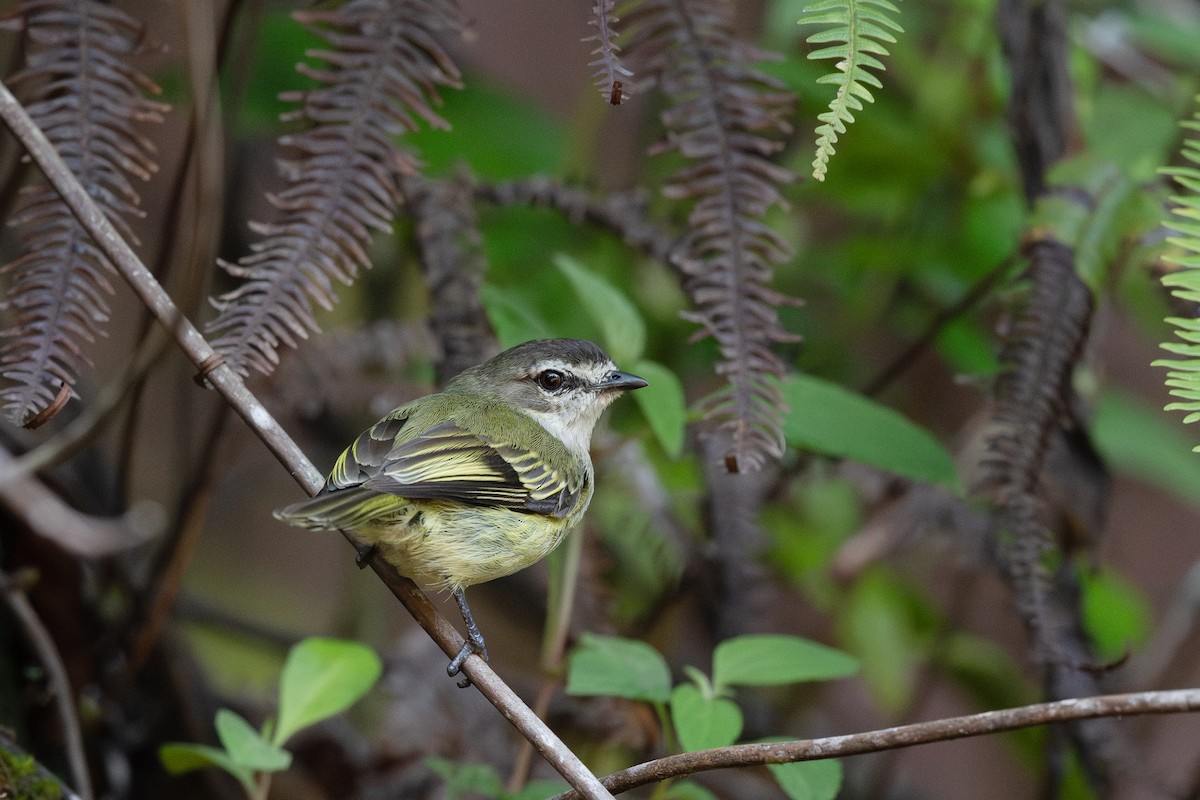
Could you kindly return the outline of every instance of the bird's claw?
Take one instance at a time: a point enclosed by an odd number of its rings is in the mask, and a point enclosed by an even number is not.
[[[447,674],[452,677],[460,673],[463,664],[472,654],[478,654],[486,662],[489,658],[483,638],[476,630],[474,636],[465,640],[459,651],[449,663],[447,667]],[[468,688],[471,684],[471,679],[465,676],[456,684],[460,688]]]
[[[355,560],[356,566],[360,569],[364,569],[369,565],[370,561],[377,552],[379,547],[375,544],[369,544],[356,548],[357,552]]]

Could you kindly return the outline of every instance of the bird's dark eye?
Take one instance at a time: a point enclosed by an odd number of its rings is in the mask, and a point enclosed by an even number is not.
[[[565,379],[563,373],[559,371],[550,369],[540,372],[536,377],[537,384],[544,390],[550,392],[556,391],[562,387]]]

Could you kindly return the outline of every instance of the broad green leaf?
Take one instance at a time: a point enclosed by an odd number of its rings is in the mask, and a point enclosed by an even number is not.
[[[631,371],[648,381],[648,386],[632,393],[662,448],[672,458],[679,458],[685,438],[686,407],[683,386],[673,371],[656,362],[644,360],[636,363]]]
[[[640,641],[611,636],[584,634],[568,659],[567,694],[582,696],[608,695],[653,702],[666,702],[670,696],[670,676],[668,667],[662,656],[648,644]]]
[[[366,694],[378,679],[382,671],[382,662],[372,649],[356,642],[322,637],[311,637],[296,644],[289,653],[281,676],[278,726],[272,739],[274,744],[282,744],[299,730],[343,711]]]
[[[789,411],[784,421],[784,435],[790,445],[832,456],[845,458],[873,465],[912,479],[957,488],[957,478],[953,461],[949,453],[929,432],[906,419],[896,411],[834,384],[806,375],[792,375],[783,381],[783,392]]]
[[[273,772],[285,770],[290,766],[292,759],[291,753],[270,743],[248,722],[234,711],[223,708],[216,715],[215,726],[221,743],[234,762],[255,772]]]
[[[223,750],[206,745],[187,743],[168,743],[158,749],[159,758],[166,770],[172,774],[179,774],[210,767],[218,767],[233,775],[249,793],[255,789],[251,770],[234,762],[232,758]]]
[[[424,761],[428,768],[446,781],[446,800],[456,800],[466,794],[481,795],[488,798],[499,798],[503,793],[503,785],[494,768],[489,765],[473,763],[461,763],[441,757],[427,756]]]
[[[480,296],[490,323],[498,338],[502,347],[508,348],[527,341],[552,337],[551,331],[535,310],[516,295],[498,287],[485,283],[480,288]]]
[[[1150,632],[1152,616],[1150,605],[1145,596],[1115,571],[1104,569],[1094,572],[1084,571],[1081,576],[1083,621],[1086,629],[1100,657],[1106,659],[1121,658],[1133,646],[1144,642]]]
[[[828,759],[820,760],[768,765],[768,769],[779,785],[791,800],[834,800],[840,791],[843,774],[841,762],[837,760]]]
[[[691,683],[680,683],[671,693],[670,706],[672,721],[679,741],[684,750],[688,752],[733,744],[741,733],[743,720],[740,710],[732,701],[721,697],[706,697],[698,687]]]
[[[563,253],[559,253],[554,256],[555,263],[571,284],[583,308],[600,329],[607,352],[618,365],[633,364],[639,360],[645,348],[645,324],[639,312],[625,295],[610,283],[585,267],[578,261]]]
[[[756,686],[779,685],[808,681],[826,680],[845,677],[858,671],[858,663],[853,657],[839,650],[799,637],[786,635],[765,634],[740,636],[723,641],[717,645],[713,657],[713,682],[719,694],[724,687],[736,685]]]

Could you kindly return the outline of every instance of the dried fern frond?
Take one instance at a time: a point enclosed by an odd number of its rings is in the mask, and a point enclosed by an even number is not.
[[[668,134],[662,150],[675,150],[689,162],[662,189],[667,197],[693,201],[679,264],[685,275],[684,286],[697,310],[686,315],[716,339],[724,361],[716,369],[729,383],[708,405],[709,414],[723,420],[732,433],[731,448],[724,461],[731,470],[756,467],[766,458],[782,454],[781,420],[784,406],[777,380],[784,367],[771,345],[793,339],[780,328],[776,308],[785,298],[769,289],[773,265],[790,257],[789,245],[763,221],[768,209],[781,201],[778,186],[794,179],[794,175],[768,158],[782,146],[773,136],[791,132],[787,120],[793,98],[783,85],[753,66],[767,55],[736,38],[731,30],[730,5],[719,0],[646,0],[629,14],[631,45],[646,61],[646,72],[655,77],[671,105],[661,115]]]
[[[161,121],[167,107],[146,98],[143,92],[158,93],[158,87],[125,60],[139,50],[144,37],[143,24],[119,9],[91,0],[25,0],[3,23],[5,27],[23,29],[27,44],[26,65],[10,81],[19,91],[27,86],[24,99],[29,113],[122,235],[135,242],[126,219],[143,215],[133,179],[145,181],[157,170],[151,142],[137,132],[136,123]],[[11,224],[18,226],[22,255],[2,268],[11,278],[5,303],[8,314],[1,336],[8,340],[0,351],[0,372],[11,384],[0,390],[6,416],[21,425],[52,404],[63,388],[75,385],[86,345],[105,333],[114,269],[49,185],[41,183],[23,189]]]
[[[276,222],[251,226],[263,239],[251,247],[254,252],[223,268],[247,281],[215,301],[221,312],[208,328],[217,338],[213,345],[243,374],[251,366],[266,374],[276,366],[280,343],[293,347],[316,329],[313,302],[328,310],[336,301],[333,281],[351,284],[361,268],[370,267],[366,251],[374,232],[389,232],[401,198],[399,177],[416,172],[414,159],[396,146],[395,137],[418,128],[418,118],[436,128],[450,127],[432,108],[441,103],[439,87],[460,87],[460,74],[438,38],[460,29],[456,4],[433,0],[352,0],[333,10],[295,12],[295,18],[326,39],[334,49],[309,53],[325,66],[298,65],[297,70],[318,82],[319,87],[283,96],[300,106],[283,117],[312,124],[302,133],[280,137],[280,143],[297,154],[280,164],[289,187],[268,199],[282,214]]]
[[[1180,269],[1163,276],[1162,283],[1181,301],[1191,304],[1200,303],[1200,135],[1185,139],[1182,149],[1183,158],[1193,166],[1182,166],[1163,169],[1162,173],[1174,179],[1184,191],[1171,197],[1173,205],[1172,216],[1163,223],[1178,234],[1168,239],[1179,251],[1163,258]],[[1154,361],[1154,365],[1169,369],[1166,383],[1172,395],[1181,399],[1166,406],[1167,410],[1189,411],[1184,421],[1188,423],[1200,420],[1200,319],[1173,317],[1166,320],[1175,326],[1179,341],[1162,343],[1162,348],[1180,357]],[[1200,134],[1200,110],[1181,124],[1188,130]]]
[[[595,0],[593,7],[593,15],[588,24],[597,28],[595,33],[583,39],[584,42],[595,42],[596,46],[591,54],[597,57],[588,64],[595,68],[594,81],[602,96],[613,105],[618,105],[631,95],[628,79],[634,74],[622,64],[619,56],[620,48],[614,40],[616,34],[614,26],[620,19],[613,14],[615,0]]]
[[[1015,593],[1018,609],[1029,628],[1041,657],[1050,662],[1063,662],[1062,637],[1049,599],[1053,589],[1046,562],[1054,543],[1047,526],[1041,496],[1041,477],[1054,428],[1068,415],[1073,370],[1086,340],[1093,308],[1091,293],[1075,273],[1072,249],[1060,243],[1048,239],[1030,245],[1031,293],[1001,351],[1002,372],[996,384],[987,454],[980,464],[974,491],[991,498],[995,511],[993,551]]]
[[[837,91],[827,111],[817,116],[823,124],[817,127],[816,157],[812,164],[814,178],[824,181],[829,159],[834,153],[838,139],[854,121],[852,112],[864,109],[861,101],[874,102],[874,98],[867,86],[882,89],[879,78],[867,70],[883,71],[885,67],[877,57],[890,55],[884,43],[896,43],[891,31],[902,32],[901,28],[889,14],[899,14],[899,9],[888,0],[820,0],[803,9],[798,25],[833,25],[808,37],[807,43],[829,45],[809,53],[808,59],[836,59],[836,72],[820,77],[818,83],[836,84]]]

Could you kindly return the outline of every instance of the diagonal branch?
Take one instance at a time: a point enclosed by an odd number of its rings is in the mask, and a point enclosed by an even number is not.
[[[323,486],[324,478],[240,378],[233,368],[223,362],[193,324],[181,315],[169,296],[96,205],[3,82],[0,82],[0,118],[14,133],[96,243],[162,325],[172,331],[179,346],[211,384],[309,494],[315,494]],[[463,671],[480,692],[518,729],[574,788],[590,799],[611,797],[574,753],[540,720],[480,657],[471,657],[463,664]],[[457,654],[464,640],[413,582],[399,575],[394,569],[375,558],[372,567],[392,593],[447,655]]]

